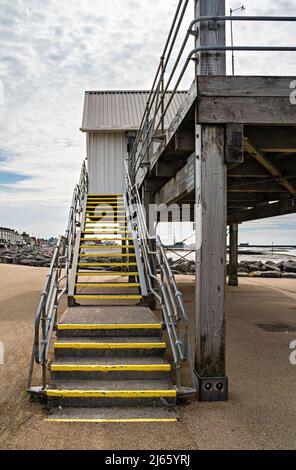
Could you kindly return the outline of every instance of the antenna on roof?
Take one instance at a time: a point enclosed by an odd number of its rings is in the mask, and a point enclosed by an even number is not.
[[[241,11],[243,11],[242,12],[246,10],[246,7],[243,5],[235,9],[230,8],[230,16],[232,17],[234,12]],[[233,24],[233,23],[232,19],[230,22],[231,30],[231,46],[233,49],[234,43]],[[234,75],[235,69],[235,61],[234,52],[232,49],[232,75]]]

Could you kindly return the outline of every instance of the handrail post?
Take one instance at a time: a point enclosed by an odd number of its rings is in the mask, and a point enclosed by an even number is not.
[[[37,389],[41,396],[47,386],[47,376],[48,354],[53,330],[56,324],[58,304],[61,296],[68,291],[69,283],[69,269],[71,265],[73,253],[73,246],[75,242],[77,233],[77,223],[81,218],[81,205],[84,201],[88,188],[88,180],[85,162],[83,162],[79,183],[74,190],[69,214],[67,227],[64,236],[60,236],[54,251],[44,287],[40,295],[40,299],[35,317],[35,328],[34,341],[28,379],[28,392],[35,394]],[[40,365],[41,371],[41,387],[36,388],[32,386],[34,370],[34,363]],[[61,284],[64,280],[64,286]],[[65,270],[64,274],[61,272]]]
[[[139,192],[137,186],[132,184],[126,160],[125,163],[127,187],[127,193],[126,200],[129,202],[128,209],[131,203],[135,204],[137,208],[136,214],[137,218],[135,225],[141,249],[144,268],[148,286],[152,295],[158,300],[162,311],[163,321],[166,326],[173,357],[176,377],[176,386],[180,393],[182,383],[181,371],[182,365],[187,359],[191,376],[192,389],[196,391],[196,383],[190,349],[188,333],[188,317],[186,313],[181,294],[177,288],[175,280],[159,237],[157,236],[153,237],[149,234]],[[185,332],[183,342],[179,328],[179,322],[183,320]],[[160,269],[160,277],[157,276],[157,263]],[[155,249],[151,248],[151,242],[155,242]]]
[[[160,90],[161,96],[161,134],[164,135],[165,126],[164,125],[164,102],[165,98],[164,89],[165,89],[164,80],[165,69],[164,66],[164,56],[162,56],[161,59],[161,92]]]

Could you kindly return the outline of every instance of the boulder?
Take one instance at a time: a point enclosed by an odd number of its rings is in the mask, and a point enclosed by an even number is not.
[[[254,271],[249,273],[249,277],[254,277],[271,278],[281,278],[281,272],[273,271]]]
[[[248,264],[248,266],[247,267],[249,272],[257,271],[261,269],[263,267],[263,263],[262,262],[260,266],[256,263],[251,263],[253,264]]]
[[[284,278],[292,279],[296,279],[296,273],[284,273],[286,272],[282,273],[281,277]]]
[[[243,273],[248,274],[248,269],[245,267],[241,266],[239,267],[238,268],[238,273]]]
[[[281,272],[281,270],[280,268],[276,266],[276,264],[271,261],[267,261],[261,268],[260,270],[267,272],[271,271],[280,272]]]
[[[290,260],[283,262],[283,271],[289,273],[296,273],[296,261]]]
[[[277,263],[276,262],[276,266],[282,271],[283,271],[284,262],[282,261]]]

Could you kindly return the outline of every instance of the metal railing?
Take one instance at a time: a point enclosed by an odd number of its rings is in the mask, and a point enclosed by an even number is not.
[[[179,90],[180,84],[192,60],[198,63],[200,54],[211,52],[242,51],[282,51],[287,52],[296,51],[296,47],[282,46],[219,46],[213,45],[197,47],[191,50],[188,55],[184,55],[190,36],[198,38],[200,29],[199,25],[204,22],[211,22],[216,25],[219,22],[231,21],[272,22],[296,22],[296,17],[268,16],[207,16],[195,18],[190,24],[176,56],[175,60],[172,65],[170,62],[176,44],[189,2],[189,0],[180,0],[172,24],[148,98],[145,110],[130,156],[130,170],[132,182],[135,182],[139,169],[150,166],[149,154],[154,142],[160,142],[165,144],[165,120],[168,114],[168,111],[176,94]],[[180,66],[181,70],[177,71]]]
[[[41,293],[39,303],[35,317],[34,341],[31,359],[28,382],[28,391],[32,393],[39,393],[45,390],[47,386],[47,372],[49,352],[52,336],[57,320],[57,313],[59,302],[62,296],[68,292],[70,271],[71,269],[77,230],[81,222],[82,206],[88,190],[88,177],[85,162],[83,162],[79,184],[75,187],[69,214],[67,228],[64,236],[60,236],[56,245],[49,270],[44,287]],[[39,365],[42,377],[41,381],[42,385],[37,387],[32,387],[35,363]]]
[[[128,169],[127,161],[125,162],[126,170],[128,215],[133,229],[136,233],[144,268],[145,277],[148,290],[155,298],[158,301],[161,308],[172,352],[176,376],[176,385],[179,389],[182,384],[181,370],[183,365],[187,363],[190,374],[192,388],[196,388],[195,381],[195,376],[190,348],[189,331],[189,320],[184,305],[182,294],[178,288],[167,258],[164,247],[159,236],[150,236],[146,223],[145,213],[141,201],[137,186],[132,183]],[[157,276],[156,266],[160,271],[160,276]]]

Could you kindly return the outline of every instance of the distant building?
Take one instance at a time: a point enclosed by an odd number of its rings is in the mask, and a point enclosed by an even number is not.
[[[11,244],[20,245],[24,244],[24,240],[22,234],[13,229],[8,228],[4,227],[0,227],[0,244],[4,245]]]

